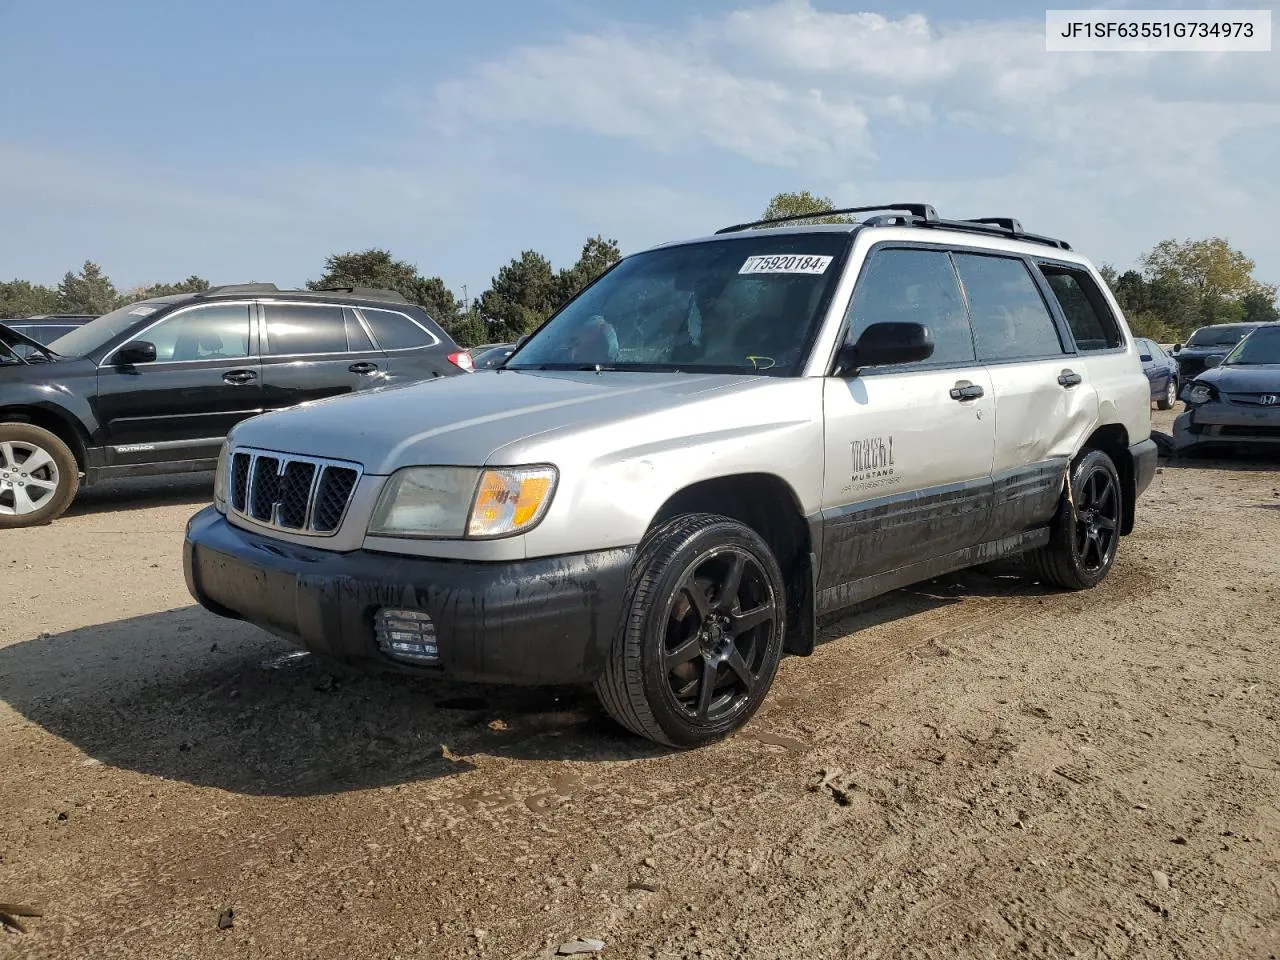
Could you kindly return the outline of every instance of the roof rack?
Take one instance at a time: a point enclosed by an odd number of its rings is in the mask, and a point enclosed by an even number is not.
[[[335,286],[311,289],[283,290],[273,283],[243,283],[215,286],[191,295],[197,298],[227,295],[284,293],[294,296],[315,296],[325,293],[340,293],[360,298],[400,303],[409,303],[403,295],[393,290],[348,286]]]
[[[932,205],[924,203],[889,203],[875,205],[841,208],[760,220],[738,224],[716,230],[716,235],[737,232],[758,227],[772,226],[792,222],[841,215],[885,211],[903,211],[925,222],[937,221],[938,217],[936,210]]]
[[[1018,220],[1006,217],[989,217],[955,220],[919,218],[913,215],[887,214],[866,219],[861,225],[868,227],[895,226],[913,226],[942,229],[992,236],[1000,236],[1027,242],[1050,246],[1067,251],[1073,249],[1067,241],[1025,232]]]
[[[240,284],[231,284],[209,287],[202,291],[197,291],[194,295],[198,297],[218,295],[247,293],[278,292],[279,288],[273,283],[244,283]]]
[[[842,208],[761,220],[729,226],[715,231],[717,235],[843,214],[877,213],[859,222],[864,227],[905,226],[944,229],[993,236],[1002,236],[1071,251],[1071,245],[1063,240],[1025,232],[1018,220],[1008,217],[983,217],[959,220],[942,220],[932,204],[911,202]]]
[[[408,303],[407,298],[397,291],[387,289],[346,286],[316,287],[313,292],[344,293],[353,296],[402,303]]]

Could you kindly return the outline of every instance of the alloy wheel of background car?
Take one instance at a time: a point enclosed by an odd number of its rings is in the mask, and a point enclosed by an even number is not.
[[[1094,586],[1106,577],[1115,561],[1123,519],[1124,504],[1119,474],[1111,458],[1102,450],[1086,449],[1073,464],[1070,474],[1071,497],[1063,496],[1058,512],[1051,526],[1050,544],[1026,555],[1028,564],[1042,581],[1072,590],[1084,589]]]
[[[756,531],[728,517],[690,513],[667,522],[650,533],[637,551],[622,624],[605,670],[595,686],[604,708],[621,724],[636,733],[671,746],[694,747],[725,736],[742,726],[758,708],[772,683],[781,656],[785,625],[785,589],[778,563]]]
[[[1167,385],[1164,397],[1156,402],[1158,409],[1163,410],[1171,409],[1177,401],[1178,391],[1177,380],[1171,378]]]
[[[24,423],[1,423],[0,428],[0,527],[22,527],[48,522],[62,513],[74,498],[79,482],[78,466],[70,450],[56,435],[39,427]]]

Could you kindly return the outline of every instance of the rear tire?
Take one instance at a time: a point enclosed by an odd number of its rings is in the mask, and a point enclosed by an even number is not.
[[[768,545],[754,530],[730,518],[708,514],[688,514],[669,520],[648,534],[636,552],[618,633],[605,669],[594,688],[606,711],[620,724],[640,736],[672,747],[691,748],[720,739],[744,725],[760,706],[774,678],[783,651],[786,603],[785,587],[779,566]]]
[[[1118,471],[1110,457],[1100,450],[1086,449],[1073,464],[1070,475],[1071,497],[1064,495],[1052,524],[1050,544],[1026,555],[1029,567],[1041,581],[1069,590],[1079,590],[1094,587],[1105,578],[1114,564],[1122,528],[1124,503]]]
[[[28,423],[0,422],[0,529],[27,527],[48,523],[60,516],[72,503],[79,487],[79,467],[73,453],[63,441],[50,431]]]

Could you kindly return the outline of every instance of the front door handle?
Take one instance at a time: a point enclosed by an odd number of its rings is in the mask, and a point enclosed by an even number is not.
[[[379,369],[376,363],[364,361],[354,363],[349,366],[349,371],[357,374],[366,375],[374,373]]]
[[[1065,388],[1070,388],[1081,384],[1083,379],[1082,376],[1069,369],[1064,369],[1057,378],[1057,382]]]
[[[952,399],[959,401],[966,401],[979,398],[984,396],[984,391],[982,386],[968,381],[959,381],[950,389],[949,394]]]
[[[223,375],[223,380],[230,384],[239,385],[249,383],[256,379],[256,373],[249,370],[234,370],[228,372]]]

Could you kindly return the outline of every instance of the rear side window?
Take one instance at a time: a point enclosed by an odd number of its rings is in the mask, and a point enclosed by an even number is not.
[[[873,252],[858,281],[850,311],[850,342],[855,341],[868,326],[881,322],[911,322],[925,324],[932,334],[935,346],[933,355],[925,362],[930,364],[973,362],[975,357],[973,339],[960,288],[948,254],[943,251],[911,249],[884,249]]]
[[[361,312],[370,325],[380,348],[384,350],[404,349],[428,346],[436,342],[434,337],[404,314],[394,311],[373,308],[361,307]]]
[[[1087,272],[1041,263],[1041,268],[1066,318],[1077,347],[1081,351],[1105,350],[1120,347],[1123,343],[1118,325],[1100,289]]]
[[[1064,351],[1053,318],[1027,266],[1019,259],[971,254],[955,254],[955,262],[968,299],[979,361],[1000,361],[1041,358],[1061,355]]]
[[[269,355],[282,356],[305,354],[338,353],[347,351],[347,337],[342,308],[318,305],[266,303],[264,307]]]

